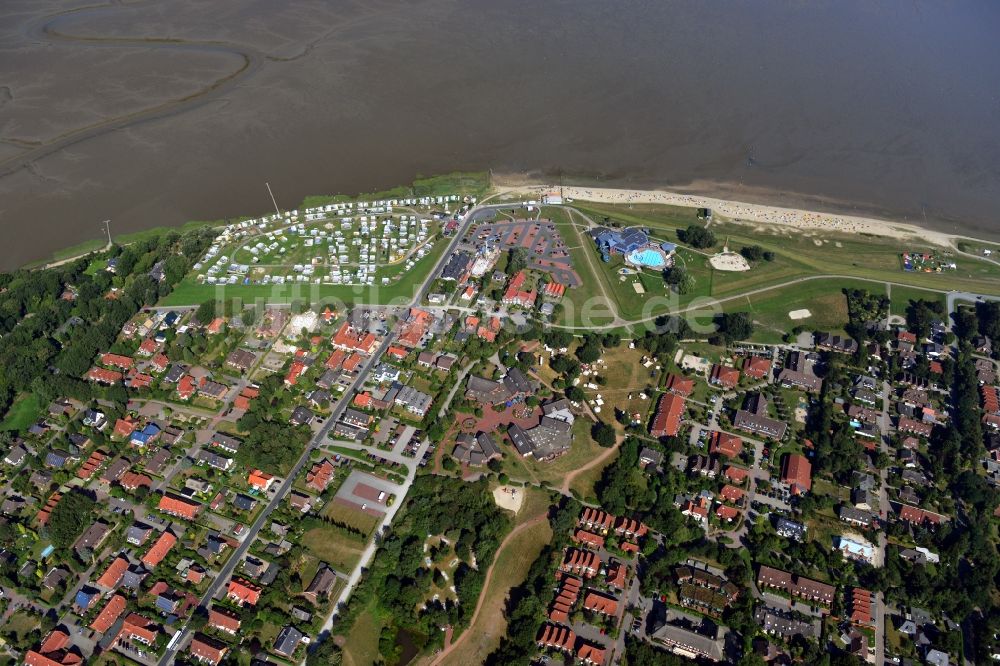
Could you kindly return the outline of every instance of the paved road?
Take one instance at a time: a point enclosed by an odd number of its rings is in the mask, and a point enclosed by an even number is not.
[[[801,277],[784,282],[750,290],[722,298],[699,299],[698,303],[670,311],[666,311],[638,319],[623,320],[624,325],[643,324],[653,322],[663,316],[702,311],[711,303],[724,303],[802,283],[818,280],[846,279],[883,285],[887,287],[896,286],[912,288],[911,284],[839,274],[821,274]],[[981,298],[985,300],[1000,300],[1000,297],[966,292],[954,292],[949,290],[919,287],[925,291],[947,295],[949,311],[953,311],[955,301],[975,301]],[[622,325],[613,323],[602,325],[562,325],[554,327],[569,330],[607,330],[616,328]]]
[[[451,403],[455,395],[459,389],[464,383],[465,378],[475,364],[474,360],[463,367],[457,376],[454,384],[440,408],[438,414],[439,418],[444,418]]]
[[[346,390],[323,425],[316,433],[277,491],[247,532],[245,538],[208,588],[200,601],[200,606],[206,607],[228,582],[229,578],[275,509],[289,491],[295,479],[309,461],[313,450],[321,446],[350,403],[350,396],[362,387],[370,373],[396,339],[396,333],[392,332],[385,337],[380,345],[361,367],[356,378]],[[490,215],[495,208],[510,207],[510,203],[503,206],[483,206],[472,209],[424,282],[415,294],[410,305],[419,304],[426,296],[431,286],[450,255],[463,239],[470,225],[475,221]],[[415,474],[416,467],[427,446],[426,441],[415,458],[405,484],[397,492],[398,498],[387,514],[383,525],[387,525],[403,501]],[[186,647],[191,630],[186,622],[180,630],[180,637],[172,642],[172,647],[164,652],[158,666],[168,666],[181,649]],[[363,567],[375,552],[375,545],[373,541],[362,555],[361,562],[352,573],[338,603],[347,599],[360,578]],[[331,625],[334,615],[330,615],[325,626]]]
[[[389,334],[383,341],[379,348],[363,365],[356,378],[344,393],[344,399],[339,401],[324,424],[315,435],[265,508],[249,529],[240,545],[226,563],[200,600],[200,607],[206,607],[228,582],[229,578],[273,512],[291,488],[295,479],[309,461],[312,451],[321,444],[339,420],[350,403],[349,396],[362,386],[371,370],[395,338],[395,334]],[[181,637],[173,642],[173,647],[165,651],[159,662],[159,666],[166,666],[170,664],[177,652],[186,645],[190,630],[186,622],[181,631]]]

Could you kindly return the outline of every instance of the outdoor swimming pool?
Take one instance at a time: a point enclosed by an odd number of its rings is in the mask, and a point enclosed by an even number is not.
[[[633,251],[626,256],[626,262],[633,265],[647,268],[660,269],[664,268],[667,264],[667,256],[663,251],[655,247],[646,247]]]

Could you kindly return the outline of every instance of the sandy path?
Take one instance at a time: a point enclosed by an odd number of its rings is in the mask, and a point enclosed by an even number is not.
[[[565,201],[569,199],[616,204],[658,204],[711,209],[714,215],[737,221],[783,225],[801,230],[819,230],[848,233],[864,233],[901,239],[916,238],[942,246],[953,247],[958,236],[921,228],[915,225],[873,218],[827,213],[725,200],[701,196],[676,193],[662,190],[638,190],[567,186],[560,187],[538,183],[527,183],[522,185],[507,187],[499,186],[504,194],[521,194],[539,198],[545,193],[561,190]]]
[[[566,476],[560,490],[561,494],[566,495],[570,495],[570,485],[575,478],[582,473],[604,462],[618,450],[624,437],[619,436],[614,446],[607,449],[598,457],[593,459],[585,465],[575,470]]]
[[[515,537],[525,530],[548,518],[547,513],[543,513],[513,529],[500,544],[494,556],[493,561],[486,573],[480,595],[468,628],[459,636],[458,640],[452,643],[445,648],[435,657],[429,666],[437,666],[443,663],[444,659],[472,633],[483,606],[493,575],[495,566],[504,550]]]

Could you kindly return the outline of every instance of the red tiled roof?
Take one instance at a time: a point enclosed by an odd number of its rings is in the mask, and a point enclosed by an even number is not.
[[[400,327],[397,339],[400,344],[407,347],[416,347],[427,331],[430,324],[433,319],[429,312],[416,308],[410,308],[408,319],[400,325]]]
[[[793,493],[801,493],[808,492],[811,488],[811,465],[805,457],[799,454],[787,454],[782,467],[782,473],[781,478],[782,482],[791,485]]]
[[[737,369],[719,364],[713,364],[709,378],[712,383],[728,388],[732,388],[739,384],[740,373]]]
[[[123,375],[119,372],[109,370],[102,368],[92,368],[88,371],[87,378],[88,380],[95,381],[107,384],[114,384],[119,382],[123,379]]]
[[[406,357],[409,352],[405,348],[395,345],[391,345],[386,351],[387,354],[394,357],[398,359],[402,359]]]
[[[192,640],[189,646],[189,652],[199,660],[213,664],[219,664],[224,657],[228,649],[226,645],[220,642],[203,635],[196,635]]]
[[[124,596],[120,594],[114,594],[108,601],[104,607],[89,626],[93,630],[102,634],[108,631],[125,610],[127,606],[127,602]]]
[[[731,521],[738,517],[740,513],[738,509],[723,504],[719,504],[716,509],[715,514],[721,519],[727,521]]]
[[[743,373],[756,379],[763,379],[770,371],[771,367],[771,363],[770,359],[756,356],[750,356],[745,359],[743,365]]]
[[[735,503],[740,501],[745,497],[745,492],[741,489],[728,484],[724,486],[720,492],[720,496],[723,500]]]
[[[152,485],[152,479],[148,476],[144,474],[132,472],[126,472],[119,481],[120,485],[125,489],[131,491],[135,490],[140,487],[150,488]]]
[[[574,536],[574,540],[578,542],[594,548],[603,548],[605,540],[602,536],[578,528]]]
[[[142,558],[142,562],[147,568],[151,569],[159,564],[177,542],[177,538],[171,532],[163,532]]]
[[[375,348],[377,341],[376,336],[370,332],[355,330],[349,323],[345,321],[332,339],[334,346],[343,348],[352,351],[361,352],[365,354],[370,354]]]
[[[615,517],[599,509],[588,507],[584,507],[583,511],[578,521],[579,525],[585,526],[593,530],[608,532],[614,525]]]
[[[734,483],[742,483],[747,477],[749,473],[746,469],[741,468],[730,465],[726,467],[723,473],[728,479]]]
[[[287,375],[284,380],[284,383],[289,386],[293,386],[296,385],[298,378],[305,373],[307,366],[303,363],[299,361],[294,361],[291,365]]]
[[[68,646],[70,641],[70,636],[67,632],[57,628],[50,631],[43,641],[39,649],[43,653],[48,653],[62,650]]]
[[[187,519],[194,519],[197,515],[202,505],[180,498],[164,495],[160,500],[158,506],[159,510],[175,516]]]
[[[522,270],[517,273],[513,278],[511,278],[501,300],[505,303],[521,305],[525,307],[529,307],[534,304],[537,295],[535,290],[523,290],[522,288],[527,279],[527,274]]]
[[[230,582],[228,587],[227,596],[241,605],[245,604],[256,605],[260,597],[261,589],[249,582],[234,578]]]
[[[335,469],[332,463],[325,459],[314,465],[306,475],[306,485],[318,492],[323,492],[329,484]]]
[[[165,371],[169,364],[169,359],[165,354],[160,353],[153,357],[150,363],[153,368],[160,372]]]
[[[740,455],[742,451],[742,439],[738,436],[719,431],[713,431],[710,436],[710,453],[724,456],[728,458],[734,458]]]
[[[625,517],[619,517],[615,523],[615,532],[619,535],[641,537],[646,535],[648,528],[645,524],[633,519]]]
[[[45,506],[36,514],[36,518],[42,526],[46,525],[50,517],[51,513],[62,498],[62,494],[58,492],[54,492],[49,498]]]
[[[185,375],[178,381],[177,391],[178,395],[184,399],[190,398],[196,392],[196,385],[194,379],[189,375]]]
[[[258,469],[253,469],[248,476],[248,484],[252,487],[261,490],[266,490],[274,480],[274,476],[266,473]]]
[[[343,370],[349,372],[353,372],[364,362],[364,357],[357,353],[353,353],[343,362]]]
[[[667,390],[671,392],[688,398],[694,390],[695,380],[681,375],[673,373],[669,375],[666,385]]]
[[[619,563],[610,566],[607,571],[606,583],[610,586],[620,589],[624,589],[627,573],[627,567],[623,564]]]
[[[117,587],[129,565],[128,559],[122,556],[118,556],[112,562],[96,582],[99,585],[106,588],[113,589]]]
[[[81,663],[82,659],[77,655],[73,653],[56,652],[48,653],[59,658],[59,660],[54,659],[47,655],[36,651],[32,650],[25,653],[24,664],[27,666],[68,666]]]
[[[606,657],[606,648],[602,647],[586,642],[581,642],[577,650],[576,658],[586,664],[603,665]]]
[[[130,613],[125,620],[118,638],[125,637],[131,640],[137,640],[151,645],[155,642],[157,633],[155,624],[150,620],[136,613]]]
[[[944,516],[921,508],[904,504],[900,506],[899,515],[900,519],[914,524],[921,525],[926,523],[937,525],[944,521]]]
[[[618,604],[617,600],[589,590],[583,601],[585,609],[604,614],[605,615],[616,615],[618,608]]]
[[[125,370],[129,369],[133,366],[134,362],[132,358],[126,356],[110,353],[106,353],[101,356],[100,361],[102,365],[114,367]]]
[[[77,477],[85,480],[90,478],[103,462],[106,458],[105,454],[99,450],[95,450],[81,466],[77,471]]]
[[[564,556],[564,560],[561,566],[562,570],[567,572],[578,573],[587,577],[593,577],[598,571],[601,564],[600,556],[592,552],[573,548],[568,548]]]
[[[129,437],[138,425],[139,422],[129,417],[127,418],[121,418],[117,419],[114,428],[114,435],[121,437]]]
[[[565,294],[566,286],[556,282],[549,282],[546,286],[544,291],[546,296],[552,298],[560,298]]]
[[[657,411],[649,432],[655,437],[674,436],[678,433],[681,419],[685,408],[685,402],[684,398],[671,393],[661,395],[658,405]]]
[[[209,610],[208,619],[208,625],[233,634],[240,629],[241,625],[240,617],[233,613],[224,609],[217,609],[213,607]]]

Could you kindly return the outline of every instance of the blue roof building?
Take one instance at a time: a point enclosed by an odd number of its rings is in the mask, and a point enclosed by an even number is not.
[[[176,612],[180,601],[180,599],[170,594],[162,594],[157,597],[155,604],[156,608],[161,611],[168,614]]]
[[[74,604],[79,608],[85,610],[89,609],[100,597],[100,592],[97,590],[92,588],[84,587],[76,594]]]
[[[146,445],[160,434],[160,429],[155,423],[148,423],[143,429],[132,433],[130,441],[132,444],[142,446]]]
[[[609,229],[599,230],[594,237],[595,242],[602,251],[621,254],[627,254],[648,244],[649,239],[646,233],[638,228],[631,228],[620,231]]]

